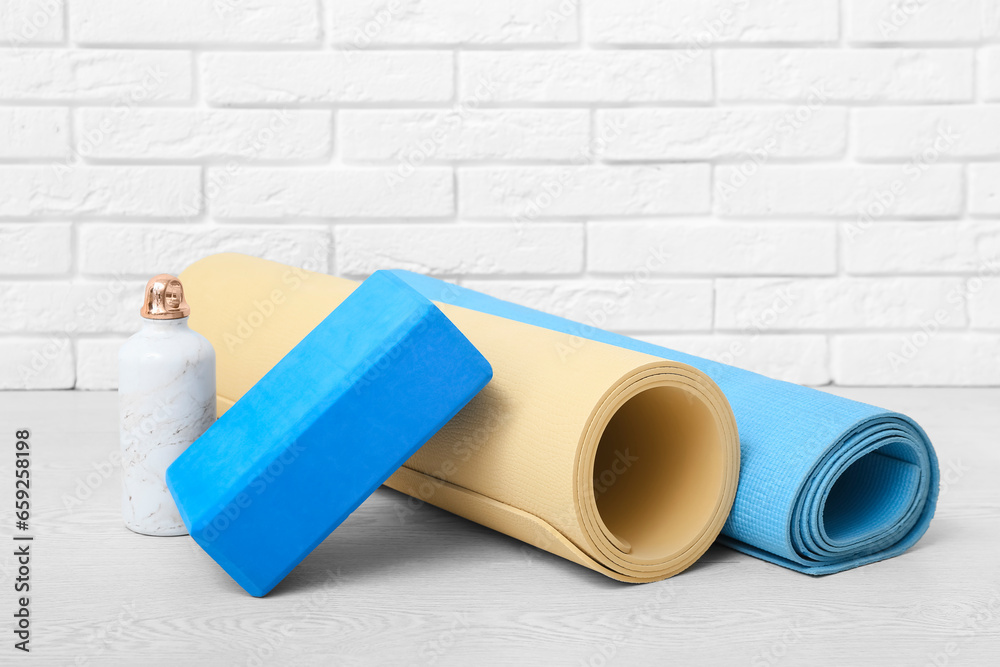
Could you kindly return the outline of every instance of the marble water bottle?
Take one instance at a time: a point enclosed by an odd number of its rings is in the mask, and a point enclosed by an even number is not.
[[[167,467],[214,422],[216,416],[215,351],[207,340],[188,326],[189,309],[180,280],[168,274],[159,274],[147,283],[144,303],[141,309],[142,329],[123,344],[119,352],[120,439],[122,460],[122,508],[125,525],[134,532],[157,536],[188,534],[165,482]]]

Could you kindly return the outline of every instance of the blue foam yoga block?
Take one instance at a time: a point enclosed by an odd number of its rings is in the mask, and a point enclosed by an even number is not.
[[[297,345],[168,468],[166,481],[191,536],[238,583],[253,596],[264,596],[341,523],[362,502],[475,395],[492,377],[491,365],[430,301],[386,271],[373,274]]]

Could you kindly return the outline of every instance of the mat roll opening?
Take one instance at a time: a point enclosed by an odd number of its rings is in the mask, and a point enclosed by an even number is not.
[[[601,524],[610,541],[621,545],[621,550],[637,560],[652,561],[671,557],[686,548],[701,527],[709,524],[724,491],[722,434],[718,429],[717,420],[702,397],[686,386],[659,386],[641,390],[624,401],[605,426],[593,462],[593,491]]]

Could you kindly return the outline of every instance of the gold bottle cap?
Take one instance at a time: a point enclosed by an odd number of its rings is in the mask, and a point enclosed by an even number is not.
[[[158,320],[168,320],[186,318],[190,313],[190,309],[184,298],[184,291],[180,280],[174,276],[167,274],[159,274],[148,281],[145,291],[145,300],[139,314],[144,318]]]

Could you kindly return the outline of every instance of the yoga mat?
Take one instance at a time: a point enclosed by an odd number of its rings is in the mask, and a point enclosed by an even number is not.
[[[738,438],[731,409],[718,387],[702,373],[684,364],[606,344],[590,343],[566,359],[553,352],[565,335],[546,329],[442,303],[441,310],[492,365],[494,379],[387,481],[386,485],[415,497],[399,508],[401,521],[421,502],[433,504],[624,582],[647,582],[674,575],[692,564],[710,546],[723,526],[735,494],[739,467]],[[354,282],[241,255],[227,254],[211,256],[190,266],[181,276],[192,311],[190,326],[210,340],[216,349],[219,414],[223,413],[358,285]]]
[[[904,415],[594,328],[406,271],[392,271],[428,298],[560,332],[559,354],[572,356],[585,341],[597,341],[685,363],[706,373],[722,388],[734,411],[740,433],[741,465],[739,487],[732,511],[719,542],[738,550],[797,571],[817,575],[834,573],[899,555],[915,544],[925,532],[933,516],[939,489],[939,472],[936,454],[926,434],[913,420]]]
[[[276,585],[429,438],[459,411],[492,378],[489,364],[437,307],[388,272],[376,272],[310,331],[230,409],[168,467],[166,481],[191,537],[238,583],[253,596],[263,596]]]

